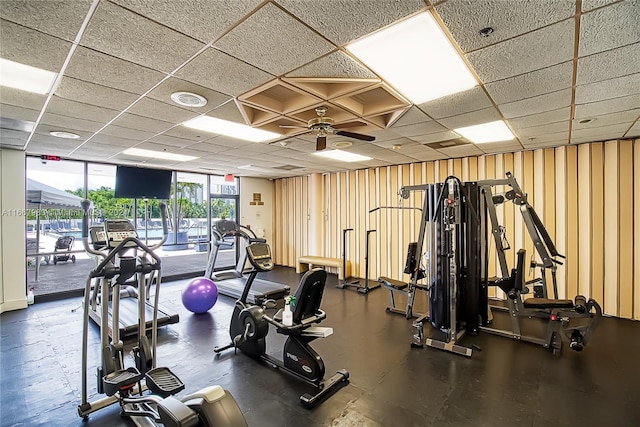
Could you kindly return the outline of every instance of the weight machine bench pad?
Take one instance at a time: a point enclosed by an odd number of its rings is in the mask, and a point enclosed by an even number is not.
[[[398,290],[402,290],[409,286],[408,285],[408,284],[404,282],[390,278],[386,277],[380,277],[379,276],[378,281],[388,288],[392,288]]]
[[[536,298],[529,298],[525,300],[524,299],[523,304],[525,308],[542,309],[570,309],[574,308],[574,304],[572,300],[566,299],[558,299]]]

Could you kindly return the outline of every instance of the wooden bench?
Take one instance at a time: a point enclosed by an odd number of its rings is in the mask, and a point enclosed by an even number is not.
[[[343,271],[343,260],[339,258],[330,258],[318,256],[299,256],[296,269],[296,273],[303,273],[314,266],[318,266],[333,267],[338,269],[338,279],[343,280],[351,275],[351,265],[349,261],[346,261],[346,271]]]

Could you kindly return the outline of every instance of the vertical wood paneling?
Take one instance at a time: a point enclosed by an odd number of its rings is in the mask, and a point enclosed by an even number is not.
[[[554,163],[555,169],[554,173],[555,177],[555,194],[551,193],[555,210],[554,214],[555,224],[554,242],[559,253],[566,256],[566,241],[567,237],[566,222],[566,199],[567,195],[566,188],[566,172],[565,168],[566,162],[566,147],[560,147],[555,150],[555,158]],[[558,298],[563,299],[567,297],[565,274],[559,274],[557,277]],[[574,294],[568,297],[573,298]]]
[[[421,216],[417,211],[381,210],[369,215],[369,210],[381,206],[398,206],[397,191],[401,186],[440,182],[450,175],[459,176],[464,182],[504,177],[507,170],[512,172],[543,222],[559,251],[567,256],[565,264],[558,267],[559,297],[573,298],[577,293],[594,298],[601,303],[606,314],[640,320],[640,267],[640,228],[640,188],[640,148],[640,142],[613,141],[549,149],[436,161],[323,174],[321,194],[311,194],[311,177],[282,178],[274,182],[272,251],[277,264],[295,266],[296,257],[309,252],[313,230],[309,228],[311,198],[318,197],[317,209],[322,211],[322,236],[324,241],[317,246],[325,256],[342,257],[342,228],[355,228],[348,236],[347,255],[353,266],[352,275],[364,276],[365,235],[367,229],[375,229],[370,250],[370,278],[385,275],[402,279],[406,245],[417,238]],[[518,208],[508,202],[499,207],[499,221],[505,228],[512,250],[506,253],[509,268],[514,265],[515,252],[522,247],[526,249],[528,258],[536,254]],[[412,192],[409,199],[402,201],[402,206],[421,207],[423,192]],[[490,274],[498,274],[494,246],[491,241]]]
[[[564,201],[557,197],[557,204],[566,203],[566,256],[565,265],[567,298],[574,298],[578,293],[579,280],[578,275],[580,260],[578,251],[579,247],[578,223],[579,219],[578,184],[578,160],[577,147],[570,146],[566,148],[566,162],[565,166],[566,176],[566,197]]]
[[[603,147],[603,143],[596,143],[591,145],[591,220],[591,252],[591,297],[600,302],[600,304],[604,304],[604,253],[603,249],[604,245],[604,180],[603,176],[604,170]]]
[[[578,203],[580,214],[578,217],[578,253],[579,257],[578,280],[578,293],[588,297],[591,295],[591,264],[592,221],[591,200],[591,146],[587,144],[578,145]]]
[[[617,314],[618,310],[618,286],[619,280],[617,264],[619,253],[619,238],[618,229],[619,213],[617,208],[619,199],[618,186],[619,169],[618,154],[618,145],[616,141],[605,142],[604,149],[604,205],[606,208],[604,210],[604,260],[605,266],[611,266],[604,269],[604,281],[607,285],[604,294],[604,308],[606,312]]]
[[[634,195],[634,226],[633,230],[634,242],[634,268],[633,275],[634,297],[634,303],[633,318],[640,321],[640,138],[633,143],[633,152],[634,164],[633,181],[634,185],[633,189]],[[634,166],[638,164],[638,168]]]
[[[632,141],[619,141],[619,148],[619,241],[619,256],[617,262],[619,266],[619,295],[618,302],[619,310],[617,315],[624,318],[633,318],[633,283],[631,279],[633,276],[633,233],[630,231],[633,230],[633,149]]]

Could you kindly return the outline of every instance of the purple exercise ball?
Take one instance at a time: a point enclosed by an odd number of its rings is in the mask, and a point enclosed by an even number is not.
[[[182,301],[185,308],[194,313],[204,313],[213,307],[217,300],[218,296],[218,292],[216,284],[211,280],[204,277],[192,279],[182,292]]]

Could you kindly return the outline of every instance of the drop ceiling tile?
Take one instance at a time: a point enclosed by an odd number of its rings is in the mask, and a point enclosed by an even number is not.
[[[274,78],[274,76],[263,71],[216,49],[211,48],[204,51],[178,71],[175,75],[180,78],[208,88],[215,91],[232,96],[237,96]],[[216,73],[211,71],[216,69]]]
[[[65,72],[67,76],[109,87],[126,91],[131,93],[142,94],[150,89],[164,78],[165,74],[121,59],[79,46],[76,50]]]
[[[28,132],[6,129],[0,128],[0,146],[6,145],[7,146],[18,146],[21,148],[27,140],[29,136]]]
[[[169,135],[165,133],[161,135],[157,135],[149,139],[148,142],[156,143],[182,148],[187,147],[192,148],[205,142],[200,142],[206,138],[202,138],[196,142],[194,140],[190,139],[181,138]]]
[[[363,66],[341,51],[338,51],[322,57],[287,74],[287,77],[312,77],[335,78],[351,78],[374,79],[378,77],[375,74]]]
[[[40,111],[44,105],[48,95],[42,95],[28,92],[4,86],[0,86],[0,101],[4,104]]]
[[[215,134],[195,129],[189,128],[185,126],[180,125],[172,128],[166,131],[161,135],[154,136],[154,138],[159,138],[163,136],[173,137],[178,138],[199,142],[207,141],[215,137]]]
[[[425,103],[419,105],[419,108],[435,119],[439,119],[486,108],[492,106],[491,101],[481,87],[476,87],[469,90],[441,98]]]
[[[23,121],[35,122],[39,115],[40,111],[11,105],[5,104],[0,104],[0,117],[5,118]]]
[[[74,154],[82,157],[89,156],[94,159],[99,158],[104,158],[105,160],[109,157],[116,155],[124,149],[122,147],[98,143],[88,142],[88,143],[79,148]]]
[[[113,125],[109,125],[99,133],[102,134],[109,135],[121,138],[134,140],[139,142],[150,138],[156,134],[154,132],[142,131],[141,130],[125,128],[120,126]]]
[[[636,122],[630,130],[625,134],[625,138],[636,137],[640,137],[640,121],[636,121]]]
[[[444,148],[437,150],[446,156],[454,158],[472,156],[477,156],[482,155],[485,153],[475,145],[471,144],[462,145]]]
[[[81,44],[104,53],[163,72],[171,72],[202,48],[204,44],[118,6],[108,2],[100,2],[84,33]]]
[[[601,7],[618,1],[619,0],[582,0],[582,11],[585,12],[589,11],[593,9]]]
[[[487,84],[485,87],[492,98],[498,104],[502,104],[549,93],[572,87],[573,66],[573,62],[569,61],[564,63],[527,73],[514,77]]]
[[[604,80],[636,73],[640,70],[640,43],[636,43],[631,45],[588,56],[578,59],[577,74],[576,81],[578,85],[596,82]]]
[[[0,53],[0,57],[8,60],[54,72],[59,72],[64,62],[71,47],[71,43],[57,38],[4,20],[0,20]]]
[[[576,129],[572,131],[572,144],[575,140],[579,140],[582,142],[588,142],[581,139],[588,138],[589,142],[601,141],[606,140],[622,138],[626,131],[632,126],[633,122],[632,122],[614,124],[595,128],[588,128]]]
[[[245,119],[243,116],[237,103],[235,102],[228,102],[218,107],[213,110],[207,112],[207,115],[213,117],[234,122],[240,123],[247,124]]]
[[[47,112],[53,113],[65,116],[84,119],[102,123],[106,123],[115,118],[119,111],[78,102],[62,98],[58,96],[53,96],[47,107]]]
[[[536,143],[535,141],[531,142],[527,141],[523,142],[524,148],[528,150],[533,150],[552,147],[557,147],[569,144],[567,140],[555,140],[553,141],[549,141]]]
[[[177,92],[190,92],[202,96],[207,99],[207,104],[202,107],[191,107],[181,106],[179,107],[196,113],[202,113],[218,107],[232,99],[227,95],[181,79],[170,77],[147,94],[148,97],[174,106],[178,105],[171,100],[171,94]]]
[[[573,58],[573,44],[575,28],[573,20],[566,20],[515,38],[467,54],[467,58],[482,81],[488,83],[569,61]]]
[[[55,1],[32,1],[28,0],[16,1],[9,1],[5,0],[0,2],[0,15],[4,19],[39,31],[44,33],[70,41],[74,40],[82,24],[91,4],[91,0],[75,0],[71,2]]]
[[[569,129],[570,122],[567,117],[567,120],[559,122],[546,124],[530,127],[518,129],[516,131],[517,135],[522,139],[526,139],[530,137],[537,137],[543,135],[547,135],[552,133],[567,132]]]
[[[479,1],[461,0],[450,0],[436,6],[435,9],[460,47],[465,52],[473,51],[540,28],[570,17],[575,13],[575,0],[538,0],[531,2],[519,2],[515,8],[512,2],[501,0],[483,0]],[[479,34],[480,30],[487,27],[494,27],[494,32],[488,37],[483,37]]]
[[[78,102],[116,110],[120,110],[124,109],[133,103],[138,97],[137,95],[127,92],[102,86],[68,77],[63,77],[61,82],[56,90],[55,95],[62,98]]]
[[[583,104],[621,97],[627,95],[640,93],[640,73],[630,75],[616,78],[604,81],[577,86],[575,93],[575,104]]]
[[[574,115],[576,119],[592,117],[605,114],[618,112],[633,109],[640,105],[640,94],[631,95],[590,103],[576,105]]]
[[[453,129],[485,123],[503,119],[494,107],[487,108],[442,119],[438,119],[442,125],[450,129]]]
[[[115,145],[123,148],[121,149],[129,148],[135,146],[139,141],[134,140],[106,134],[100,133],[91,138],[91,142],[104,144],[111,145]]]
[[[596,130],[601,127],[625,123],[626,124],[632,123],[640,117],[640,108],[635,108],[637,109],[627,111],[607,114],[593,117],[591,122],[587,123],[580,123],[580,119],[574,119],[573,121],[572,128],[574,131],[580,129],[592,129]]]
[[[227,53],[256,67],[278,76],[283,75],[333,50],[334,46],[273,4],[267,3],[215,43],[215,47]]]
[[[113,0],[113,2],[187,35],[206,43],[216,40],[226,31],[259,4],[262,0],[235,0],[231,2],[204,0],[194,0],[177,2],[173,0],[156,0],[152,1],[142,0]]]
[[[446,128],[438,123],[434,121],[425,121],[425,122],[413,124],[405,126],[397,127],[393,127],[393,132],[401,136],[407,137],[411,139],[416,139],[414,137],[422,135],[432,134],[437,132],[441,132],[446,130]]]
[[[498,106],[500,110],[506,118],[510,118],[526,116],[555,110],[571,105],[571,99],[572,93],[571,89],[565,89],[559,91],[526,99],[504,104]]]
[[[433,120],[428,116],[416,106],[411,106],[401,117],[392,124],[391,128],[400,127],[419,123]]]
[[[417,11],[425,8],[425,2],[421,0],[410,0],[399,2],[393,2],[386,0],[355,1],[351,0],[334,0],[330,2],[315,2],[291,0],[277,0],[280,4],[328,39],[336,44],[341,45],[356,39],[388,25]],[[348,25],[345,25],[345,17],[349,17]]]
[[[78,140],[61,140],[57,138],[40,135],[34,135],[29,145],[29,153],[57,155],[66,157],[68,153],[77,148],[80,143]]]
[[[385,139],[380,141],[376,141],[372,142],[372,144],[382,148],[391,149],[394,145],[398,145],[402,147],[403,152],[411,147],[421,147],[422,145],[408,138],[400,137],[402,138],[389,139]]]
[[[96,132],[105,125],[104,123],[96,122],[88,120],[72,118],[73,117],[64,116],[51,113],[45,113],[40,122],[41,124],[50,125],[56,128],[51,130],[64,131],[68,131],[78,133],[74,131],[82,131],[89,132],[92,134]]]
[[[565,132],[550,133],[539,135],[526,138],[522,138],[522,143],[535,144],[540,144],[549,142],[554,141],[561,141],[565,144],[569,142],[569,131],[563,131]]]
[[[507,120],[515,131],[522,129],[556,122],[567,121],[570,119],[571,109],[570,107],[566,107],[560,109],[511,119]]]
[[[200,114],[185,109],[174,106],[152,99],[148,97],[144,97],[133,105],[129,110],[131,113],[172,123],[180,123],[195,117]]]
[[[125,113],[112,122],[112,124],[126,128],[134,129],[156,133],[160,133],[165,131],[174,126],[172,123],[167,122],[129,113]]]
[[[386,150],[387,151],[384,155],[379,158],[385,161],[389,162],[393,164],[406,164],[415,162],[416,159],[414,157],[402,154],[400,151]]]
[[[516,140],[511,140],[509,141],[503,141],[499,142],[485,143],[478,145],[478,148],[487,154],[513,152],[522,150],[522,145]]]
[[[411,137],[412,140],[421,144],[428,144],[445,141],[453,140],[462,138],[458,134],[450,130],[445,130],[447,131],[442,131],[430,134]]]
[[[581,57],[626,45],[640,42],[640,12],[640,2],[637,0],[627,0],[581,15],[579,55]]]

